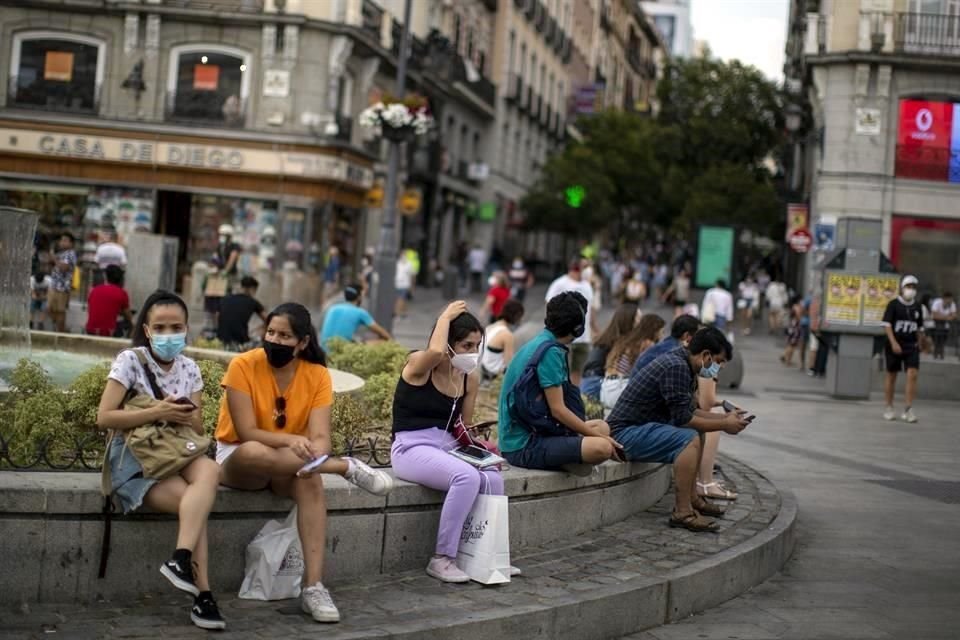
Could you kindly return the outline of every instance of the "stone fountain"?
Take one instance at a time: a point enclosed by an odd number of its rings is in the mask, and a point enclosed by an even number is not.
[[[34,239],[38,218],[36,213],[29,211],[7,207],[0,207],[0,335],[3,341],[10,350],[23,356],[29,355],[30,347],[30,284],[31,266],[34,249]],[[0,366],[14,364],[0,362]]]

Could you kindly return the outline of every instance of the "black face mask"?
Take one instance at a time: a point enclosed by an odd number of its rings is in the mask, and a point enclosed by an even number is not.
[[[287,365],[294,359],[295,355],[293,346],[285,345],[273,342],[265,341],[263,344],[263,348],[266,354],[268,362],[273,368],[281,368]]]

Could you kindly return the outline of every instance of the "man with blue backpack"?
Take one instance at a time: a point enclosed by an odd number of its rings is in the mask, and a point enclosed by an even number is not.
[[[622,448],[610,435],[610,427],[602,420],[585,420],[585,412],[579,389],[571,383],[567,357],[568,345],[583,333],[586,327],[588,301],[578,292],[564,292],[550,299],[546,307],[545,329],[517,352],[506,371],[499,400],[499,449],[512,466],[546,470],[566,470],[576,473],[592,470],[592,466],[609,459],[622,460]]]

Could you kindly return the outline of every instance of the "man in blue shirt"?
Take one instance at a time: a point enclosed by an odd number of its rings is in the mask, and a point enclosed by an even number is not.
[[[537,366],[537,377],[551,415],[557,421],[571,430],[570,435],[548,437],[535,434],[530,428],[514,420],[511,415],[512,401],[511,391],[525,370],[530,359],[541,344],[548,341],[555,341],[567,346],[583,333],[586,327],[587,298],[577,292],[563,292],[550,299],[547,305],[544,330],[520,349],[511,361],[505,373],[499,400],[498,423],[499,446],[504,456],[512,466],[548,470],[566,470],[579,474],[592,472],[592,466],[614,458],[621,447],[610,436],[609,426],[602,420],[583,420],[564,404],[563,384],[570,380],[566,349],[555,347],[547,349]]]
[[[643,352],[637,360],[631,373],[631,377],[635,376],[644,368],[660,356],[681,346],[686,346],[700,327],[700,321],[692,315],[680,315],[673,322],[670,336],[658,343],[653,345]]]
[[[658,358],[631,378],[608,418],[613,437],[623,446],[628,461],[672,463],[674,467],[675,481],[675,506],[668,524],[697,532],[716,532],[717,524],[702,515],[719,516],[724,511],[696,494],[695,486],[702,450],[700,434],[713,431],[724,431],[735,435],[748,425],[744,415],[738,411],[722,415],[695,409],[696,376],[715,377],[723,364],[732,357],[732,347],[720,330],[710,326],[695,333],[688,348],[680,346]]]
[[[358,284],[351,284],[344,288],[345,302],[334,305],[326,313],[322,328],[320,340],[324,347],[328,347],[328,341],[333,338],[341,338],[348,341],[353,341],[355,334],[359,328],[364,327],[368,328],[383,340],[392,340],[391,335],[385,329],[375,322],[370,313],[362,308],[362,287]]]

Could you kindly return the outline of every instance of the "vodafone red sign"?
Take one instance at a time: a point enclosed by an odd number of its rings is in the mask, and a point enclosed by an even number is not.
[[[805,253],[809,251],[813,243],[813,239],[810,233],[805,229],[797,229],[792,232],[788,239],[788,243],[792,250],[798,253]]]
[[[950,148],[953,119],[953,103],[916,100],[902,100],[900,107],[900,119],[898,137],[898,144],[902,146],[918,147]]]

